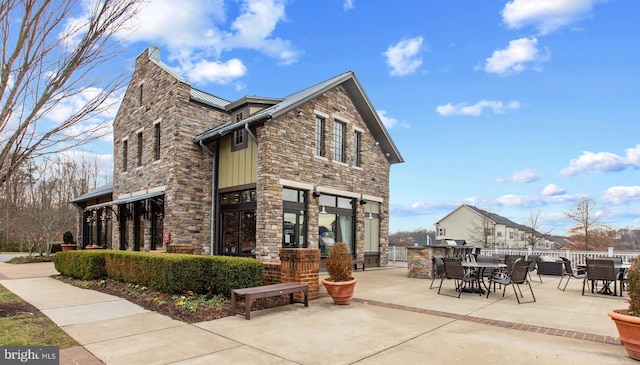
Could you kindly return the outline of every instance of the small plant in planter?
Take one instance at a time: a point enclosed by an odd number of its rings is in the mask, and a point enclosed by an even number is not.
[[[74,250],[77,248],[73,239],[73,235],[71,231],[67,231],[63,233],[63,243],[61,246],[63,251]]]
[[[619,309],[611,311],[608,314],[615,323],[619,334],[620,339],[623,343],[627,352],[628,356],[636,360],[640,360],[640,256],[634,259],[629,269],[627,269],[627,283],[629,299],[629,305],[628,309]]]
[[[328,293],[332,298],[335,304],[342,305],[349,305],[351,300],[357,280],[352,275],[353,266],[351,253],[349,253],[346,243],[342,242],[336,242],[331,248],[326,263],[327,270],[329,277],[322,280],[322,283],[325,287]]]

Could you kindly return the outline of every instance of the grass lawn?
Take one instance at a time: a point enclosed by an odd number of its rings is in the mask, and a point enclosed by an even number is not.
[[[58,346],[62,349],[78,345],[79,344],[36,308],[24,301],[19,297],[0,285],[0,345],[5,346]]]

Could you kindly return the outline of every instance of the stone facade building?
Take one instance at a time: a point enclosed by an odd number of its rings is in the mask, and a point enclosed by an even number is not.
[[[114,123],[114,162],[113,185],[109,200],[92,192],[73,200],[83,213],[81,233],[83,247],[94,242],[87,241],[92,221],[109,222],[110,239],[103,242],[107,247],[124,250],[145,251],[166,249],[168,243],[191,245],[201,254],[252,256],[264,262],[279,262],[281,248],[319,248],[324,256],[334,242],[345,241],[355,257],[373,266],[386,266],[388,242],[389,178],[391,164],[404,162],[353,72],[347,72],[283,98],[247,96],[235,101],[228,101],[192,87],[190,83],[162,62],[157,48],[150,47],[137,58],[134,73]]]

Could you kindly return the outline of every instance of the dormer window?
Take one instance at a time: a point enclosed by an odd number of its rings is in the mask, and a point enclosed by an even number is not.
[[[247,148],[247,131],[244,129],[240,129],[233,132],[232,141],[232,145],[231,150],[233,151],[237,151],[242,149]]]
[[[244,115],[243,112],[240,112],[236,114],[236,122],[238,122],[244,119]]]

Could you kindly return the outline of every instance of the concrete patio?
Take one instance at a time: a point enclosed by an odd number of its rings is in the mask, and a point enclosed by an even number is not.
[[[607,315],[608,310],[627,307],[626,298],[581,294],[581,282],[572,279],[565,292],[556,289],[559,277],[543,276],[544,283],[532,282],[537,302],[518,305],[510,287],[504,299],[500,293],[492,293],[488,298],[471,293],[463,293],[460,299],[437,294],[437,288],[429,290],[430,280],[407,278],[407,268],[369,269],[353,273],[358,279],[354,301],[348,306],[337,306],[326,296],[310,302],[309,308],[296,304],[254,312],[248,322],[242,315],[190,325],[145,310],[122,299],[64,284],[50,277],[56,271],[48,264],[12,265],[0,263],[0,283],[43,311],[83,346],[60,354],[69,361],[61,363],[154,364],[382,364],[464,363],[489,364],[633,364],[618,341],[615,326]],[[453,294],[453,282],[445,281],[443,289]],[[75,357],[90,356],[73,363]]]

